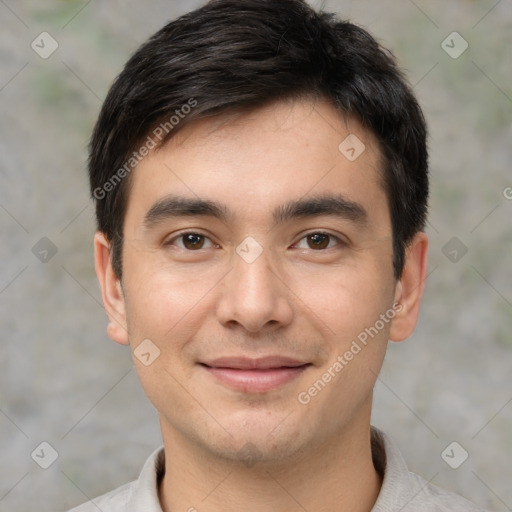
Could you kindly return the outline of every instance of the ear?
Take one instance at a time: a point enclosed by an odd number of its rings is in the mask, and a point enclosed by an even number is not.
[[[111,245],[103,233],[98,231],[95,235],[94,240],[94,247],[95,269],[101,290],[103,303],[109,320],[109,324],[107,328],[107,333],[112,340],[120,344],[125,345],[129,345],[129,340],[127,328],[125,300],[120,280],[115,273],[112,266],[111,255]]]
[[[406,250],[404,266],[401,278],[396,285],[395,292],[395,304],[400,304],[395,308],[396,314],[392,321],[389,337],[391,341],[399,342],[404,340],[410,336],[416,327],[417,321],[419,314],[420,304],[425,284],[427,268],[428,238],[424,232],[418,232],[409,245]]]

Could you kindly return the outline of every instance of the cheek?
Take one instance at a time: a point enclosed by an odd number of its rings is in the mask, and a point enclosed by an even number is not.
[[[142,387],[148,398],[158,410],[164,410],[174,417],[186,414],[186,407],[183,401],[183,388],[180,384],[191,380],[190,368],[182,364],[183,351],[188,342],[194,335],[200,323],[199,316],[205,313],[201,300],[205,293],[202,288],[191,283],[191,278],[185,274],[177,272],[172,273],[149,263],[130,267],[130,281],[126,287],[127,318],[134,365]],[[150,357],[144,357],[149,352]]]
[[[291,275],[290,287],[301,300],[296,303],[301,313],[321,324],[325,327],[328,338],[334,338],[338,340],[346,340],[357,336],[361,330],[374,325],[381,315],[388,310],[393,300],[393,286],[392,279],[385,279],[384,276],[388,269],[379,269],[377,265],[347,265],[328,268],[326,267],[314,273],[308,272],[298,272]]]
[[[126,286],[126,296],[128,324],[131,332],[141,334],[145,336],[163,339],[167,336],[172,336],[173,330],[182,329],[187,322],[201,311],[202,299],[215,282],[214,276],[205,274],[186,266],[170,268],[168,264],[156,261],[149,254],[147,258],[140,258],[136,265],[133,265],[125,275],[130,275],[130,280]]]
[[[321,291],[316,290],[309,295],[311,308],[316,311],[324,324],[329,325],[329,331],[324,340],[329,346],[329,358],[307,384],[308,388],[302,390],[311,401],[313,408],[318,408],[318,414],[324,414],[323,409],[343,411],[339,417],[325,419],[331,426],[341,424],[349,418],[344,415],[357,409],[370,396],[385,355],[392,318],[394,318],[392,290],[382,282],[378,284],[365,273],[358,275],[352,273],[344,277],[340,275],[328,281]]]

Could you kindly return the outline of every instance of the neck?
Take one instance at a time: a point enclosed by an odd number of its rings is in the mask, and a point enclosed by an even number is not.
[[[292,461],[282,461],[276,465],[262,465],[258,463],[250,466],[215,457],[170,428],[162,428],[166,458],[166,472],[159,489],[159,495],[163,511],[229,512],[233,511],[259,512],[266,509],[271,509],[276,512],[287,512],[291,510],[354,512],[370,512],[378,496],[382,482],[381,477],[375,469],[372,460],[369,417],[365,427],[350,426],[332,440],[309,451],[305,450]]]

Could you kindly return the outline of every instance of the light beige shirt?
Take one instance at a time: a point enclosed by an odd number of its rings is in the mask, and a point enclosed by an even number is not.
[[[383,482],[379,495],[372,512],[484,512],[486,511],[456,494],[438,487],[426,481],[421,477],[409,471],[402,456],[393,441],[381,431],[372,426],[372,453],[375,466],[383,477]],[[68,512],[139,512],[162,512],[158,497],[158,483],[165,471],[165,458],[163,446],[152,453],[146,462],[137,480],[122,486],[93,500],[73,509]]]

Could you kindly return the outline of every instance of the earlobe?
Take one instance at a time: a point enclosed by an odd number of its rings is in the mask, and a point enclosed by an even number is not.
[[[95,235],[94,240],[94,247],[95,269],[101,290],[103,303],[109,320],[109,324],[107,328],[107,333],[112,340],[118,343],[125,345],[129,345],[129,340],[127,328],[125,300],[120,280],[115,273],[112,266],[111,255],[111,245],[103,233],[98,231]]]
[[[425,283],[427,268],[428,238],[424,232],[418,232],[409,245],[406,250],[405,263],[401,278],[396,285],[395,292],[395,303],[400,304],[400,308],[396,308],[397,313],[392,322],[389,337],[391,341],[399,342],[404,340],[410,336],[415,329],[419,313],[420,305]]]

